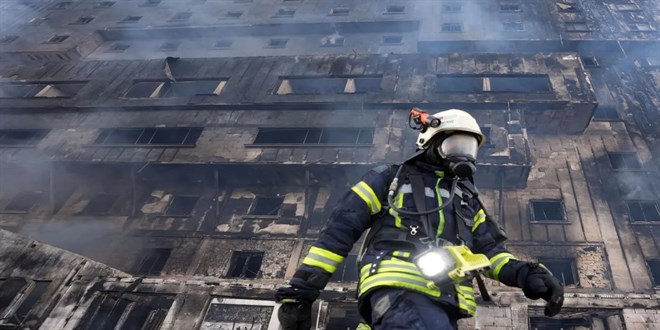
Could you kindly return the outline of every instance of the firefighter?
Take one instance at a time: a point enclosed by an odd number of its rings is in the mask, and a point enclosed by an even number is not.
[[[420,274],[420,266],[415,264],[415,257],[433,245],[465,245],[473,252],[486,255],[491,267],[483,274],[508,286],[522,288],[526,297],[533,299],[543,298],[547,302],[545,314],[551,317],[559,313],[563,303],[563,286],[543,265],[519,260],[507,250],[503,242],[506,237],[500,226],[485,211],[472,180],[476,167],[477,150],[486,140],[474,118],[463,110],[450,109],[421,120],[421,130],[416,143],[418,152],[403,164],[376,167],[368,172],[339,201],[319,238],[313,245],[287,286],[279,288],[276,293],[276,300],[282,303],[278,315],[283,330],[306,330],[311,328],[311,306],[332,275],[364,232],[369,229],[359,260],[358,308],[364,321],[374,329],[456,329],[458,319],[474,316],[477,308],[471,279],[439,288],[429,284],[429,279]]]

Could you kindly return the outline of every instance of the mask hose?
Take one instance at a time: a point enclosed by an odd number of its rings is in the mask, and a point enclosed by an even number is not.
[[[458,176],[453,179],[451,189],[450,195],[446,202],[439,206],[433,209],[425,211],[416,212],[403,210],[396,207],[393,202],[393,198],[396,191],[398,187],[398,180],[403,167],[402,164],[397,171],[395,176],[390,185],[388,193],[387,200],[389,207],[399,214],[416,216],[421,215],[425,215],[437,212],[443,209],[450,204],[453,200],[459,178]]]

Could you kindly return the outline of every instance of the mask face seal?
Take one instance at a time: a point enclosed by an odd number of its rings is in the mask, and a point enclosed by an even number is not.
[[[444,139],[437,149],[438,154],[442,157],[447,168],[453,172],[456,176],[463,177],[471,177],[476,171],[476,157],[478,149],[478,141],[476,137],[469,134],[457,133],[451,135]]]

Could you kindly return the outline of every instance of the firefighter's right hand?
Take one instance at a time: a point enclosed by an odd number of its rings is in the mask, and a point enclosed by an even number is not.
[[[312,303],[308,302],[288,303],[284,302],[280,307],[278,313],[278,317],[282,330],[310,330],[312,321],[311,310]]]
[[[276,301],[282,303],[278,312],[278,318],[280,322],[282,330],[307,330],[311,329],[311,308],[312,304],[320,294],[319,290],[311,289],[304,289],[295,287],[289,286],[279,288],[276,293]]]

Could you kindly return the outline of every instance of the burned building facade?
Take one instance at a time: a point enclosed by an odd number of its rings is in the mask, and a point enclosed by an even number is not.
[[[0,327],[11,329],[278,329],[273,292],[293,274],[337,201],[370,167],[402,161],[414,151],[415,131],[408,128],[408,110],[416,105],[430,112],[451,108],[465,109],[477,118],[488,140],[480,151],[477,182],[490,214],[506,227],[511,251],[522,258],[546,264],[566,285],[565,310],[555,319],[542,318],[542,302],[527,300],[519,290],[488,282],[494,303],[480,305],[477,317],[460,322],[463,329],[655,329],[660,323],[660,232],[658,123],[660,47],[657,38],[657,1],[401,1],[244,0],[36,1],[3,1],[0,50]],[[358,324],[355,296],[357,273],[354,249],[313,308],[316,329],[348,329]]]

